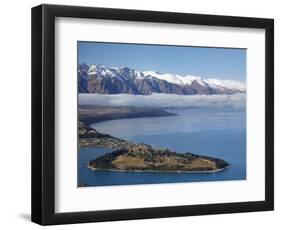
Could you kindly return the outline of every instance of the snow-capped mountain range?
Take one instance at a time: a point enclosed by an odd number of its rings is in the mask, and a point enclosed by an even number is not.
[[[203,79],[202,77],[189,75],[183,76],[175,74],[164,74],[152,71],[140,71],[125,67],[120,68],[116,67],[108,67],[98,64],[89,66],[84,63],[78,65],[79,93],[119,94],[132,94],[149,95],[153,93],[159,93],[174,94],[187,95],[204,94],[208,95],[213,94],[225,94],[246,93],[246,86],[243,82],[231,80],[209,79]]]

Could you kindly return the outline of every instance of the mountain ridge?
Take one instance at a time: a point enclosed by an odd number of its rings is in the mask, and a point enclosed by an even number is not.
[[[246,85],[242,82],[231,80],[209,79],[204,79],[201,77],[189,75],[183,76],[176,74],[170,74],[168,73],[164,74],[153,71],[140,71],[125,67],[117,68],[119,67],[109,67],[99,64],[95,64],[90,66],[84,63],[78,65],[78,87],[79,93],[117,94],[151,95],[153,93],[179,94],[182,95],[196,95],[225,94],[246,93]]]

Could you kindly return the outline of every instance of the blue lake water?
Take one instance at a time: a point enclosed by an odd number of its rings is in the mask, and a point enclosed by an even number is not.
[[[178,116],[150,118],[140,118],[113,120],[98,123],[91,125],[100,132],[125,139],[149,144],[155,147],[164,147],[181,153],[188,152],[221,158],[232,164],[229,168],[221,172],[207,173],[175,173],[153,172],[127,172],[105,171],[92,171],[86,167],[89,161],[110,151],[109,149],[101,148],[90,148],[88,147],[80,148],[78,155],[78,184],[83,184],[89,186],[124,185],[135,184],[147,184],[164,183],[187,182],[213,181],[232,180],[246,180],[246,115],[245,111],[222,108],[218,109],[202,108],[191,108],[187,109],[179,109],[167,110],[178,114]]]

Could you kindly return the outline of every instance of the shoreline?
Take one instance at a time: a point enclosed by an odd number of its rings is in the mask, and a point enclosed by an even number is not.
[[[89,126],[95,123],[108,121],[113,120],[125,119],[136,118],[152,118],[159,117],[174,116],[178,116],[178,114],[166,111],[167,110],[155,108],[151,108],[125,107],[104,107],[96,106],[98,107],[87,106],[85,105],[78,108],[78,114],[79,120],[83,121],[85,125]]]
[[[179,171],[181,170],[173,171],[167,171],[149,170],[130,170],[106,169],[100,169],[92,167],[89,165],[85,166],[92,171],[104,171],[121,172],[134,172],[155,173],[191,173],[189,174],[196,173],[215,173],[223,171],[231,167],[229,165],[223,168],[214,170],[198,171]]]

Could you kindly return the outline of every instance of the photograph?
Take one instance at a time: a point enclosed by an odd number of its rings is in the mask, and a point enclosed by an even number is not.
[[[86,41],[77,41],[78,109],[78,148],[77,187],[125,185],[222,181],[233,180],[246,180],[246,49],[240,48],[181,46],[170,45],[113,43]]]

